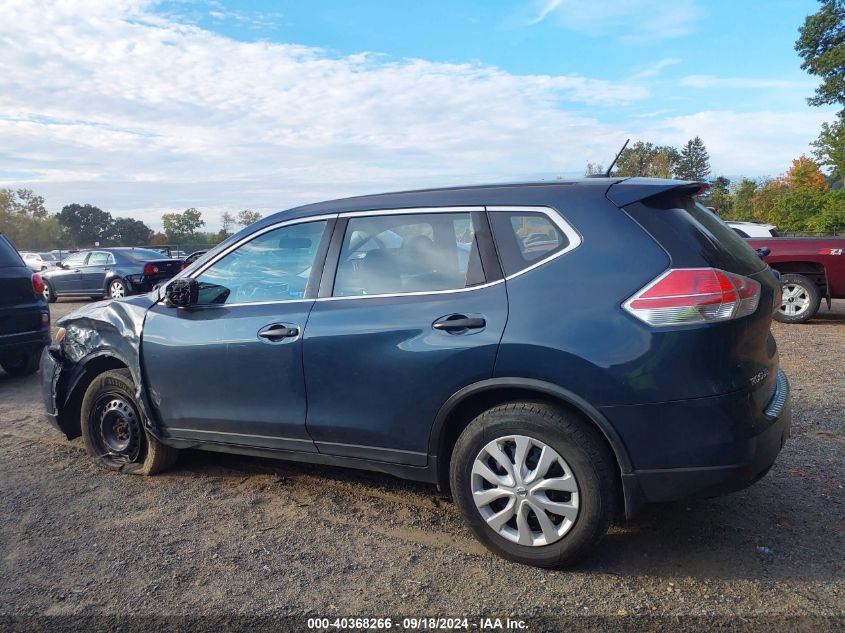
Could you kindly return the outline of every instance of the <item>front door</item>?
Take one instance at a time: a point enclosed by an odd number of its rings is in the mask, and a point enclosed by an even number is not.
[[[57,294],[79,292],[80,284],[80,275],[89,254],[88,252],[78,252],[70,255],[62,261],[62,266],[51,272],[48,279]]]
[[[207,442],[312,452],[316,450],[305,429],[306,397],[302,365],[302,336],[313,302],[321,259],[327,245],[329,220],[318,220],[266,229],[194,273],[200,286],[198,306],[190,308],[175,308],[159,303],[148,312],[143,330],[142,359],[151,398],[165,428],[174,437]]]
[[[110,252],[96,251],[90,253],[86,263],[81,269],[79,291],[84,292],[89,292],[93,294],[101,294],[105,292],[105,279],[107,274],[114,262],[113,257]]]
[[[322,288],[306,327],[304,347],[305,373],[309,406],[307,428],[321,453],[425,466],[431,429],[440,406],[460,388],[492,376],[496,353],[507,317],[506,287],[498,278],[485,217],[479,210],[452,211],[386,214],[359,214],[340,221],[333,251],[340,251],[336,260],[330,252]],[[336,275],[331,276],[332,261],[337,261]]]

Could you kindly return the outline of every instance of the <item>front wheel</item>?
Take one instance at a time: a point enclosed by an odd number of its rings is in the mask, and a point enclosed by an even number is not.
[[[540,567],[560,567],[572,562],[589,551],[604,535],[615,513],[618,492],[612,456],[597,431],[576,414],[541,403],[520,402],[495,407],[478,416],[461,434],[455,446],[450,465],[450,485],[455,502],[477,538],[492,551],[513,561]]]
[[[820,307],[821,295],[813,280],[803,275],[795,274],[785,274],[781,276],[782,288],[782,297],[780,306],[774,315],[774,319],[783,323],[804,323],[814,316]]]
[[[128,290],[126,284],[123,280],[119,279],[115,279],[109,283],[108,290],[108,294],[110,298],[114,299],[123,298],[128,294]]]
[[[111,370],[98,375],[90,384],[83,399],[81,410],[81,430],[87,452],[102,467],[127,473],[145,475],[153,475],[167,469],[175,462],[178,451],[161,443],[146,430],[143,417],[135,396],[135,389],[129,370]]]

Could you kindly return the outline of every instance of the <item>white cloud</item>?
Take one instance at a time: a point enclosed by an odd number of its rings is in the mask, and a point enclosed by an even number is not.
[[[194,206],[204,211],[213,229],[220,212],[248,207],[268,211],[336,196],[408,188],[582,173],[587,161],[607,163],[627,136],[680,144],[698,133],[707,141],[716,168],[726,173],[763,173],[780,171],[816,134],[822,116],[817,111],[768,116],[779,131],[775,136],[755,114],[711,113],[665,120],[665,111],[611,125],[607,113],[645,100],[650,95],[645,80],[607,81],[576,75],[515,75],[488,65],[436,63],[418,59],[396,60],[369,53],[339,57],[315,48],[293,45],[237,41],[150,12],[149,0],[58,0],[54,2],[6,0],[0,4],[0,139],[0,185],[27,185],[40,192],[54,211],[69,202],[91,202],[120,215],[132,214],[158,228],[161,212]],[[675,60],[663,60],[643,72],[650,78]]]
[[[661,40],[683,36],[692,32],[701,12],[696,0],[620,0],[613,2],[605,2],[594,0],[536,0],[534,15],[526,21],[530,25],[552,20],[556,25],[593,36],[619,35],[623,40],[634,42]]]
[[[809,152],[809,142],[817,136],[822,122],[831,120],[834,116],[832,112],[813,110],[805,112],[766,112],[738,113],[730,111],[706,111],[686,116],[673,117],[651,125],[644,132],[645,137],[659,143],[678,145],[697,135],[701,136],[707,147],[715,174],[756,176],[763,175],[776,175],[786,171],[792,159]]]

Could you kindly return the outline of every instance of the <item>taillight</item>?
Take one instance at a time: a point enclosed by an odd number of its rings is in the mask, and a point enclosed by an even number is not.
[[[183,261],[180,265],[180,271],[186,269],[188,265],[188,263]]]
[[[143,273],[145,276],[149,276],[154,275],[159,273],[159,269],[156,265],[148,263],[144,266]]]
[[[646,323],[656,326],[665,326],[722,321],[746,316],[756,311],[760,296],[760,284],[752,279],[717,269],[671,269],[646,286],[623,305],[626,310]]]
[[[34,292],[38,295],[44,294],[45,286],[44,281],[38,273],[32,274],[32,285]]]

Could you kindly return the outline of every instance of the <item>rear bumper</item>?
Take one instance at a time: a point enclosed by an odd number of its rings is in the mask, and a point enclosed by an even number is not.
[[[0,335],[0,357],[12,354],[35,352],[50,344],[50,334],[49,325],[45,328],[33,331],[20,333]]]
[[[776,390],[765,411],[754,413],[753,397],[747,393],[633,407],[610,407],[604,411],[623,437],[634,466],[633,472],[625,475],[626,497],[636,501],[627,505],[633,507],[642,502],[667,502],[693,497],[712,497],[736,491],[753,484],[769,471],[790,433],[791,421],[791,407],[788,382],[783,372],[779,371]]]

